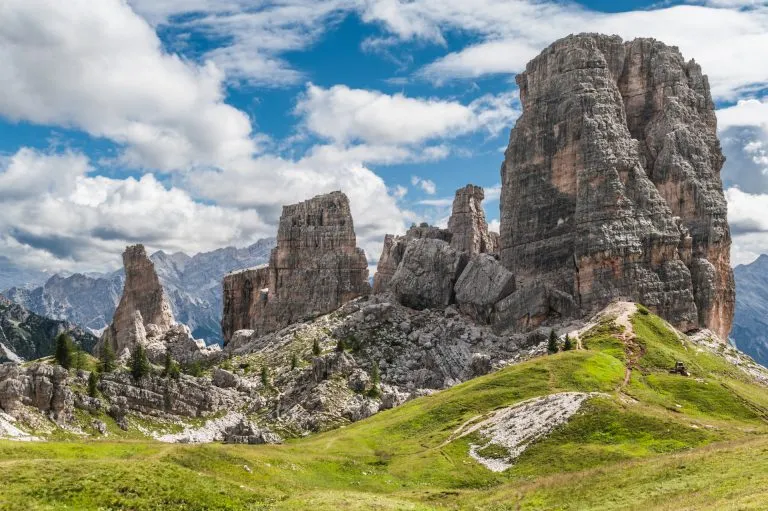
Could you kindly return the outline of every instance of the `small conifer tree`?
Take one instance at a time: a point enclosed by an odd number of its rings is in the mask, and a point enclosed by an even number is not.
[[[150,373],[151,367],[148,360],[144,346],[140,344],[136,346],[131,355],[130,363],[131,373],[135,380],[139,380]]]
[[[345,351],[346,347],[343,339],[339,339],[336,346],[336,351],[339,353],[341,353]]]
[[[558,342],[558,336],[553,328],[550,332],[547,349],[550,354],[556,353],[559,351]]]
[[[291,363],[291,370],[296,369],[298,366],[299,360],[298,362],[298,357],[296,353],[294,353],[292,354]]]
[[[313,342],[312,352],[314,356],[318,356],[320,355],[322,351],[318,340],[316,338]]]
[[[116,368],[115,357],[115,353],[108,341],[104,346],[101,351],[100,364],[100,368],[102,373],[109,373],[113,372]]]
[[[62,367],[69,370],[73,364],[73,350],[72,341],[69,335],[65,333],[61,333],[56,339],[55,348],[55,354],[54,356],[57,363]]]
[[[266,388],[270,388],[270,378],[269,371],[268,367],[264,366],[263,366],[261,370],[261,381],[262,385]]]
[[[166,377],[170,377],[172,368],[174,362],[172,358],[169,350],[166,350],[166,353],[164,363],[163,376]]]
[[[568,334],[566,334],[566,335],[563,347],[563,351],[569,351],[573,349],[572,341],[571,340]]]
[[[80,371],[85,369],[86,363],[86,357],[85,353],[79,345],[74,345],[73,352],[73,366],[75,370]]]
[[[371,373],[371,382],[374,387],[379,387],[381,380],[380,370],[378,362],[374,361],[372,366]]]
[[[91,371],[88,379],[88,395],[93,398],[97,397],[98,393],[98,376],[96,370]]]
[[[372,385],[370,391],[368,393],[370,397],[377,398],[381,395],[380,383],[381,379],[380,370],[378,363],[374,361],[371,368],[371,381]]]

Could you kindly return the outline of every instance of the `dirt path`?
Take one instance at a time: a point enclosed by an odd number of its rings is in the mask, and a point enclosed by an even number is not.
[[[605,309],[592,321],[580,329],[570,334],[572,339],[576,340],[578,349],[583,349],[582,337],[590,330],[599,324],[600,320],[607,317],[611,317],[616,325],[624,330],[617,336],[624,344],[627,361],[624,379],[618,390],[620,391],[627,386],[630,380],[632,370],[637,364],[644,353],[642,346],[636,342],[636,336],[631,322],[631,318],[637,311],[637,307],[635,303],[629,302],[614,302]]]

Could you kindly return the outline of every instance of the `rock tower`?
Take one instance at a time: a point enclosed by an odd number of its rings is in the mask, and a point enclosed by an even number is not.
[[[561,39],[542,52],[517,77],[523,112],[512,132],[501,171],[501,262],[524,284],[541,287],[547,295],[570,296],[582,314],[592,313],[617,297],[642,302],[683,330],[707,326],[726,340],[733,317],[735,288],[729,262],[730,237],[720,173],[724,160],[716,132],[716,119],[707,79],[694,61],[686,62],[678,49],[649,38],[625,42],[615,36],[582,34]]]
[[[224,308],[222,327],[227,342],[238,329],[253,329],[258,336],[277,330],[294,322],[333,311],[349,300],[370,293],[367,262],[364,251],[356,246],[356,238],[348,198],[341,192],[337,191],[296,204],[284,206],[279,225],[276,248],[272,252],[268,266],[228,274],[224,280]]]
[[[153,264],[147,255],[143,245],[139,244],[127,247],[122,256],[125,270],[125,281],[122,295],[111,324],[104,332],[97,348],[101,349],[106,343],[110,343],[115,353],[119,356],[127,350],[131,351],[138,342],[145,344],[147,329],[156,332],[167,332],[175,323],[168,300],[160,283]]]

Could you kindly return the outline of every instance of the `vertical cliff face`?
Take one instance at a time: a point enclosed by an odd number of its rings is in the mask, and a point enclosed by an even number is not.
[[[346,302],[369,292],[367,259],[362,249],[358,248],[348,199],[342,192],[333,192],[300,203],[284,207],[279,224],[276,248],[272,251],[268,268],[254,271],[243,275],[229,275],[225,281],[225,306],[222,326],[225,330],[225,340],[229,340],[234,331],[241,328],[253,329],[258,334],[268,333],[305,318],[331,312]],[[254,286],[260,291],[256,294]]]
[[[169,303],[155,271],[154,265],[147,255],[143,245],[128,246],[122,256],[125,270],[125,281],[122,295],[111,324],[105,331],[100,341],[99,348],[109,342],[116,354],[121,355],[126,350],[131,351],[137,342],[146,343],[146,329],[156,332],[166,332],[175,323]]]
[[[267,264],[259,267],[232,272],[224,277],[223,284],[223,299],[222,332],[225,339],[230,339],[233,333],[238,330],[246,330],[251,329],[251,321],[257,314],[262,314],[268,297],[270,272]]]
[[[584,313],[593,312],[616,297],[643,302],[683,330],[705,325],[726,338],[733,316],[734,285],[729,263],[730,240],[720,174],[723,158],[716,135],[716,121],[706,78],[694,62],[686,63],[677,49],[653,40],[643,39],[625,43],[618,37],[579,35],[559,40],[528,64],[525,72],[517,76],[524,111],[511,134],[502,169],[501,260],[520,280],[569,294]]]

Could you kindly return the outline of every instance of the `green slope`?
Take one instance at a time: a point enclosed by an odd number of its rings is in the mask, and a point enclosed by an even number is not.
[[[581,339],[585,349],[535,359],[468,382],[341,429],[276,446],[168,445],[146,442],[73,442],[22,444],[0,442],[0,509],[571,509],[765,509],[768,505],[768,392],[735,366],[682,338],[653,315],[637,313],[631,320],[637,337],[625,344],[622,329],[606,319]],[[511,469],[501,473],[490,472],[467,454],[472,435],[453,440],[458,427],[496,410],[530,398],[563,391],[600,392],[574,418],[526,450]],[[677,360],[684,362],[692,375],[687,377],[668,373]]]

